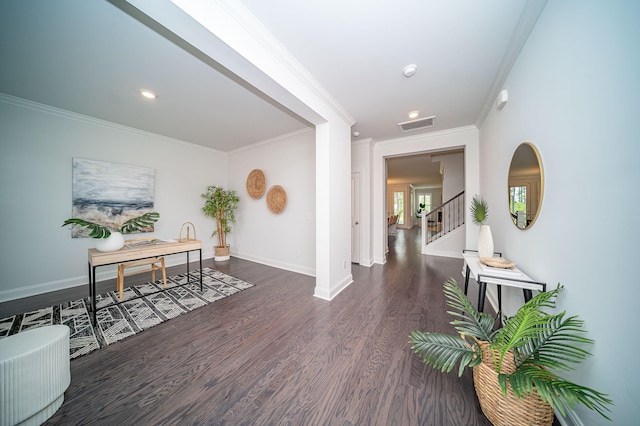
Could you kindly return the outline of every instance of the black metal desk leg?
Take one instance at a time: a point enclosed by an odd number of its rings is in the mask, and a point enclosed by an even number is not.
[[[92,287],[91,288],[92,272],[92,267],[90,262],[88,262],[88,282],[90,294],[90,298],[92,298],[93,294]]]
[[[96,268],[94,265],[92,268],[91,287],[90,291],[91,293],[91,299],[92,319],[92,324],[95,326],[97,323],[96,289]]]
[[[190,281],[190,264],[189,257],[189,253],[188,251],[186,252],[187,258],[187,283],[191,282]]]
[[[468,286],[470,275],[470,269],[468,265],[466,267],[465,280],[464,293],[466,297],[468,290]]]
[[[523,289],[524,298],[525,302],[528,302],[532,297],[532,291],[528,289]]]
[[[502,302],[502,298],[501,285],[497,285],[498,297],[498,311],[497,315],[500,316],[502,312],[501,303]]]
[[[478,282],[479,286],[479,290],[478,311],[483,313],[486,290],[486,283],[484,282]]]
[[[200,276],[200,289],[201,293],[203,291],[202,270],[202,252],[200,248],[199,251],[199,258]]]

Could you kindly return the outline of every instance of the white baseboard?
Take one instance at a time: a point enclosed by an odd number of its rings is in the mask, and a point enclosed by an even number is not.
[[[361,259],[359,265],[367,267],[372,267],[374,264],[375,263],[372,258],[368,258],[370,259]]]
[[[386,262],[386,257],[384,256],[382,257],[374,257],[374,262],[375,264],[379,264],[384,265]]]
[[[246,255],[232,251],[231,256],[261,264],[281,269],[299,273],[305,275],[315,277],[315,269],[298,265],[282,262],[275,261],[271,259],[264,258],[248,255]]]
[[[314,296],[329,301],[336,297],[339,293],[350,285],[353,281],[353,277],[350,273],[347,277],[339,283],[333,288],[328,291],[328,292],[323,289],[319,289],[316,285],[314,292]]]

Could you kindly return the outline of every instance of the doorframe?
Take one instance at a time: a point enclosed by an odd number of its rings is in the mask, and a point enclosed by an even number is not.
[[[466,192],[472,194],[480,193],[480,177],[479,132],[476,126],[466,126],[458,128],[385,141],[377,142],[370,152],[372,201],[371,206],[372,228],[371,245],[373,262],[379,264],[386,264],[386,250],[388,246],[386,212],[387,173],[386,166],[386,158],[402,155],[409,155],[413,153],[438,152],[459,149],[464,149],[464,187]],[[465,247],[472,247],[477,239],[477,231],[467,226],[465,233]],[[466,223],[470,223],[470,212],[465,208]]]
[[[362,188],[362,177],[360,171],[351,172],[351,263],[361,264],[361,233],[360,229],[362,222],[362,196],[361,192]]]

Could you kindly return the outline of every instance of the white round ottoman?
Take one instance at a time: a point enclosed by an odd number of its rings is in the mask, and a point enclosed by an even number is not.
[[[55,413],[64,400],[64,391],[69,387],[70,380],[69,329],[66,325],[52,325],[25,331],[0,340],[0,426],[11,425],[40,425]]]

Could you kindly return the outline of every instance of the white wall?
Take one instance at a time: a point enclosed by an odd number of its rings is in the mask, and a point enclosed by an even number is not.
[[[315,135],[313,128],[274,139],[229,153],[229,188],[236,190],[241,199],[236,217],[237,221],[230,236],[232,255],[257,262],[314,276],[315,272]],[[246,178],[253,169],[261,169],[266,176],[266,186],[265,193],[260,199],[251,199],[246,190]],[[266,194],[272,185],[280,185],[285,189],[287,196],[287,205],[281,214],[270,213],[266,203]]]
[[[640,406],[637,389],[640,375],[636,367],[638,347],[636,325],[640,289],[633,264],[640,234],[638,183],[640,179],[638,164],[640,124],[637,115],[640,110],[640,3],[633,1],[565,1],[548,3],[503,87],[509,91],[509,101],[502,111],[491,111],[480,130],[481,193],[487,198],[490,209],[489,221],[496,247],[533,277],[553,286],[560,282],[568,289],[560,298],[559,308],[582,318],[589,337],[597,342],[590,349],[594,356],[580,366],[573,378],[583,384],[609,394],[614,401],[611,424],[583,407],[576,409],[577,417],[565,420],[570,424],[636,425]],[[538,220],[529,230],[517,230],[508,217],[507,173],[513,151],[523,141],[532,141],[541,153],[545,178],[544,198]],[[521,292],[508,292],[507,314],[512,314],[522,302]]]
[[[88,283],[87,262],[87,249],[94,246],[95,241],[91,239],[72,239],[70,229],[61,227],[62,223],[71,216],[72,176],[72,158],[76,157],[155,168],[155,209],[161,216],[151,236],[162,238],[178,238],[182,223],[189,221],[195,224],[198,238],[203,240],[203,257],[213,257],[213,241],[210,237],[214,222],[200,213],[202,202],[200,195],[208,184],[227,185],[227,156],[221,152],[56,109],[0,94],[0,233],[2,240],[0,302]],[[98,270],[98,280],[115,276],[115,270],[105,267]],[[166,258],[169,265],[186,262],[185,254]]]
[[[434,161],[438,161],[442,163],[443,173],[442,198],[443,203],[451,199],[461,192],[465,190],[465,184],[464,153],[455,153],[457,154],[439,155],[433,155]]]

